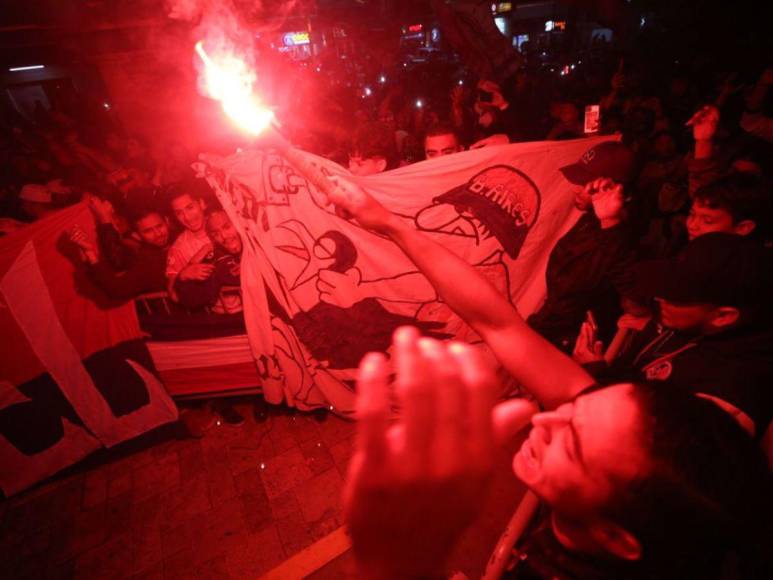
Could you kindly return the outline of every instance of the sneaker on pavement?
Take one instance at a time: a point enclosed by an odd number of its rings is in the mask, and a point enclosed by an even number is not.
[[[232,405],[228,404],[219,407],[217,410],[218,413],[224,422],[229,425],[236,426],[241,425],[245,422],[245,418],[238,412],[235,409]]]

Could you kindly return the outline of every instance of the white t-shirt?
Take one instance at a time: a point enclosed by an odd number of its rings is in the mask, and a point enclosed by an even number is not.
[[[174,278],[185,268],[192,257],[205,246],[211,243],[205,229],[203,227],[198,233],[194,233],[189,230],[185,230],[177,237],[169,250],[167,257],[166,274],[167,278]]]

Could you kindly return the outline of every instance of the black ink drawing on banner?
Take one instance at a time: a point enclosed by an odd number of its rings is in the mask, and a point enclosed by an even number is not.
[[[293,218],[267,224],[266,206],[288,206],[292,196],[306,193],[317,207],[328,214],[334,213],[322,202],[323,196],[280,157],[268,153],[262,160],[262,192],[257,192],[231,178],[229,191],[242,218],[271,232],[274,248],[281,253],[281,273],[272,265],[279,288],[297,309],[291,317],[273,296],[269,296],[277,352],[262,362],[266,374],[279,379],[278,369],[298,377],[284,376],[300,400],[314,390],[308,382],[319,372],[339,369],[349,377],[364,354],[370,350],[387,351],[394,328],[403,324],[419,325],[424,333],[439,338],[452,338],[463,325],[439,299],[425,277],[413,269],[377,279],[365,279],[358,265],[358,250],[344,231],[329,229],[317,237],[301,219]],[[417,228],[436,236],[451,235],[470,239],[471,263],[505,295],[510,295],[508,262],[517,258],[525,240],[539,213],[541,193],[529,177],[509,165],[496,165],[479,172],[467,182],[433,199],[432,204],[405,218],[414,220]],[[397,301],[386,296],[407,296]],[[458,337],[469,339],[469,334]]]
[[[353,298],[359,296],[352,290],[361,284],[363,274],[356,266],[358,252],[352,241],[340,231],[329,230],[314,241],[315,256],[322,249],[330,254],[332,261],[329,267],[319,270],[317,274],[316,286],[320,301],[307,311],[296,314],[292,319],[292,326],[316,359],[328,362],[330,368],[356,368],[363,356],[369,351],[386,351],[391,343],[391,335],[398,326],[409,324],[416,325],[426,335],[440,339],[453,338],[448,334],[440,332],[444,322],[421,321],[412,316],[401,315],[387,310],[376,297]]]
[[[290,317],[285,312],[283,318],[296,332],[313,357],[332,369],[352,369],[357,367],[362,356],[370,351],[386,351],[391,343],[391,334],[398,326],[408,324],[416,325],[426,334],[439,339],[452,338],[451,334],[440,332],[445,322],[418,320],[415,316],[395,313],[386,308],[377,292],[371,295],[363,295],[362,288],[378,291],[378,285],[388,285],[392,277],[364,283],[362,271],[357,267],[358,251],[351,239],[339,230],[328,230],[315,239],[305,224],[293,218],[278,225],[276,231],[283,232],[282,239],[287,241],[276,246],[284,255],[282,275],[277,271],[277,279],[287,280],[290,292],[296,295],[309,292],[313,283],[316,292],[314,302]],[[424,300],[416,302],[416,310],[423,304]]]
[[[479,172],[466,183],[434,198],[433,204],[419,211],[415,220],[418,229],[428,232],[441,233],[474,239],[477,246],[484,240],[492,237],[496,238],[507,255],[513,260],[517,259],[529,231],[537,220],[541,198],[538,188],[528,176],[511,166],[496,165]],[[453,206],[454,212],[450,214],[444,206]]]

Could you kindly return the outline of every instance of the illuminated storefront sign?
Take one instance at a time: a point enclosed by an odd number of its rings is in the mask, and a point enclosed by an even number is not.
[[[305,31],[300,32],[293,32],[287,33],[283,35],[283,42],[285,46],[291,46],[306,45],[310,43],[309,32]]]
[[[555,21],[549,20],[545,22],[545,31],[548,32],[556,30],[561,30],[561,31],[565,30],[566,26],[566,21]]]
[[[411,24],[413,25],[402,26],[401,31],[403,39],[420,39],[424,38],[423,25],[421,24]]]

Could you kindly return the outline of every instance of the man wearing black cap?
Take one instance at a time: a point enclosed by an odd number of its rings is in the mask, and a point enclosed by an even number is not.
[[[547,296],[542,308],[528,319],[528,324],[564,351],[569,351],[587,311],[593,311],[603,337],[613,333],[614,322],[619,314],[619,298],[632,287],[631,267],[635,260],[635,242],[624,217],[624,201],[623,188],[633,177],[634,156],[628,147],[619,142],[609,141],[598,144],[587,151],[577,163],[561,168],[563,174],[570,183],[581,187],[575,190],[575,205],[583,214],[571,230],[559,240],[551,253],[546,270]]]
[[[678,258],[641,263],[636,270],[637,292],[655,302],[658,316],[648,324],[627,350],[618,357],[606,372],[596,373],[599,378],[614,380],[623,377],[635,380],[644,379],[687,390],[711,399],[733,414],[749,432],[760,438],[773,418],[773,328],[771,315],[773,290],[773,272],[770,251],[746,237],[725,233],[709,233],[693,240]]]

